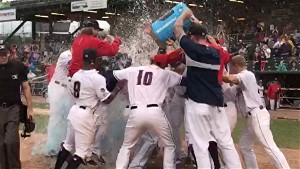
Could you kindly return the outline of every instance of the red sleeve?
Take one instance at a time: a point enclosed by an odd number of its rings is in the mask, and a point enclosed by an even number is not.
[[[182,48],[178,48],[180,49],[175,49],[177,50],[173,51],[172,52],[167,54],[168,56],[168,63],[170,64],[175,63],[181,60],[182,58],[183,49]]]
[[[120,38],[116,37],[115,37],[114,41],[111,44],[102,40],[98,38],[97,38],[98,40],[96,41],[98,41],[96,49],[97,49],[97,52],[99,56],[114,56],[118,53],[120,44],[121,44],[121,42]]]
[[[224,70],[224,65],[228,63],[230,60],[230,53],[223,49],[221,46],[213,44],[207,44],[210,46],[216,49],[220,52],[220,69],[218,75],[218,79],[221,84],[222,82],[222,81]]]

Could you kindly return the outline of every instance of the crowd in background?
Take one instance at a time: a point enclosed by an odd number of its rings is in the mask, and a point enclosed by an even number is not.
[[[234,38],[230,39],[230,49],[232,53],[238,53],[246,57],[248,62],[253,62],[254,66],[253,66],[254,71],[300,71],[299,65],[300,51],[300,36],[297,32],[297,30],[289,31],[294,33],[287,34],[284,32],[288,32],[285,30],[279,31],[277,27],[274,28],[272,32],[268,33],[262,32],[262,28],[261,25],[256,27],[256,29],[251,29],[252,34],[243,34]],[[253,67],[249,66],[250,70]]]

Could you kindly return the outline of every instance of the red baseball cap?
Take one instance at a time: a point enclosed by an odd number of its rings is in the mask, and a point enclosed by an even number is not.
[[[153,59],[155,63],[156,62],[157,63],[168,64],[168,55],[166,54],[157,54],[159,55],[155,55]]]
[[[168,61],[170,64],[175,63],[181,60],[182,58],[183,50],[182,48],[178,48],[180,49],[175,49],[177,50],[173,51],[172,52],[167,54],[168,56]]]

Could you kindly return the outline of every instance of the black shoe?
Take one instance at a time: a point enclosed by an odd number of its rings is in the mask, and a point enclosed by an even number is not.
[[[70,162],[69,162],[67,167],[65,168],[68,169],[76,169],[84,162],[81,157],[80,157],[76,155],[75,154]]]
[[[54,169],[61,169],[61,168],[66,160],[66,159],[72,154],[68,151],[62,146],[62,147],[57,156],[57,159]]]
[[[102,155],[99,156],[93,153],[92,156],[87,159],[87,164],[94,166],[101,165],[106,165],[106,162],[102,156]]]

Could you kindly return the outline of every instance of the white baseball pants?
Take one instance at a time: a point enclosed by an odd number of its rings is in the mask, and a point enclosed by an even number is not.
[[[127,169],[129,162],[130,155],[142,134],[149,130],[155,134],[159,139],[161,141],[164,148],[164,161],[163,161],[165,169],[175,169],[175,145],[172,136],[172,131],[169,123],[167,119],[165,114],[160,107],[146,107],[146,105],[138,105],[138,107],[132,110],[126,125],[123,144],[119,152],[116,163],[116,169]]]
[[[270,99],[270,108],[271,110],[275,110],[275,100],[274,99]],[[280,106],[280,102],[278,99],[276,107],[278,109]]]
[[[180,136],[180,128],[181,126],[184,122],[185,101],[185,98],[178,95],[176,92],[172,98],[171,103],[169,109],[166,114],[169,121],[171,125],[173,133],[175,143],[176,147],[176,158],[182,158],[186,157],[186,154],[182,148],[182,140]]]
[[[149,158],[152,154],[155,149],[157,148],[158,144],[158,138],[153,135],[154,134],[149,131],[147,131],[142,135],[143,143],[137,149],[137,151],[134,156],[129,165],[129,169],[143,169]]]
[[[226,103],[227,107],[224,107],[226,113],[230,128],[231,132],[233,131],[236,125],[237,121],[237,110],[236,106],[234,102],[228,102]]]
[[[234,146],[233,140],[231,136],[231,133],[226,114],[224,108],[194,102],[190,99],[186,99],[186,120],[190,129],[190,137],[193,145],[198,166],[198,169],[211,169],[211,164],[208,150],[209,144],[209,140],[210,142],[213,135],[223,156],[223,159],[227,168],[233,169],[240,169],[242,168],[239,156]]]
[[[69,151],[70,152],[75,149],[75,154],[84,160],[90,153],[90,149],[94,141],[96,126],[96,124],[98,116],[92,113],[95,111],[89,108],[84,109],[79,107],[78,105],[74,105],[71,109],[68,116],[68,123],[67,136],[65,141],[63,145],[65,149]]]
[[[95,112],[95,114],[99,115],[99,117],[96,123],[96,130],[95,139],[93,144],[91,148],[91,152],[99,156],[102,155],[101,148],[101,144],[107,133],[108,127],[108,114],[107,105],[106,105],[103,103],[101,103],[98,107]]]
[[[243,132],[239,142],[241,153],[245,161],[247,169],[258,169],[258,165],[257,163],[255,154],[252,147],[255,141],[258,140],[259,144],[263,147],[266,152],[271,158],[273,162],[278,169],[290,169],[289,165],[284,155],[277,146],[274,141],[272,133],[270,129],[270,116],[269,112],[265,109],[256,108],[250,112],[252,114],[247,117],[247,121]]]

